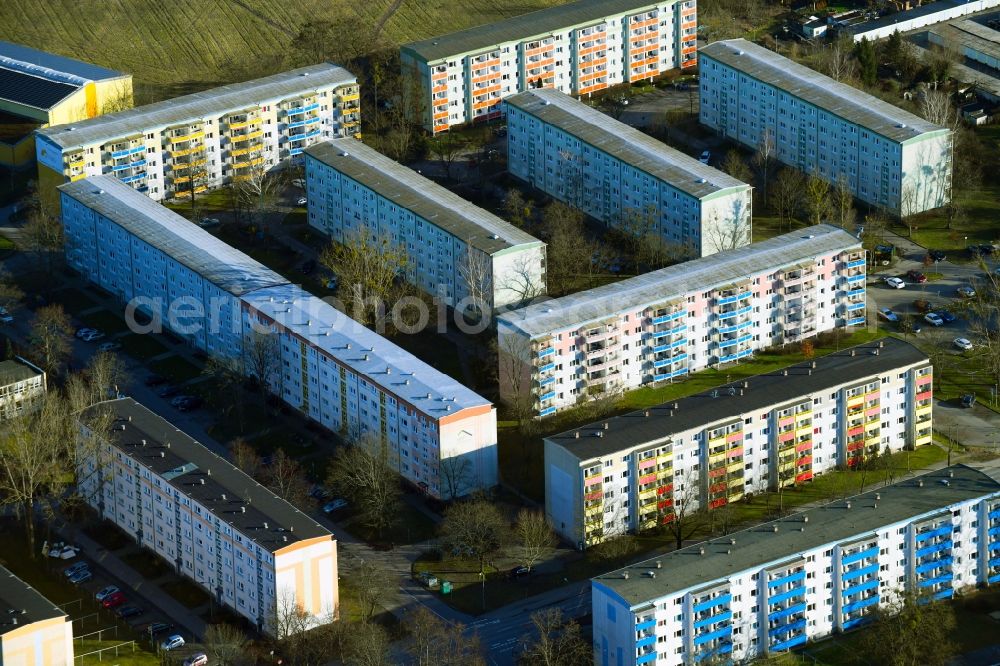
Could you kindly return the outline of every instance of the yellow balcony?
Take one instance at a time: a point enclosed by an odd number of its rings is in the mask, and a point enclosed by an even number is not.
[[[228,128],[231,130],[243,129],[251,124],[251,121],[246,120],[242,121],[228,123]]]
[[[71,158],[67,163],[67,168],[71,169],[76,168],[81,168],[85,165],[85,160],[83,156],[79,156],[81,157]]]
[[[231,137],[231,142],[236,143],[258,138],[263,135],[263,130],[257,130],[243,135],[235,136]]]
[[[340,101],[345,102],[352,101],[360,99],[360,91],[354,93],[348,94],[344,94],[340,96]]]
[[[78,174],[72,175],[70,177],[70,182],[80,180],[84,178],[86,174],[82,173]]]
[[[252,159],[241,162],[237,162],[232,165],[235,168],[244,168],[252,166],[256,166],[264,162],[264,157],[258,157],[253,159]]]
[[[180,149],[168,148],[169,153],[173,158],[180,157],[204,151],[204,146],[199,144],[188,148]]]
[[[585,516],[589,518],[602,516],[603,512],[603,505],[599,505],[585,510]]]
[[[246,147],[235,149],[230,150],[229,153],[231,157],[237,157],[251,152],[257,149],[254,145]]]
[[[741,458],[735,462],[728,465],[727,470],[728,473],[734,473],[739,471],[743,469],[744,464]]]
[[[795,431],[795,438],[807,435],[811,435],[813,431],[813,427],[810,423],[809,425],[797,428]]]
[[[639,491],[638,496],[640,499],[655,498],[656,494],[656,487],[645,490]]]
[[[185,135],[170,137],[168,140],[171,144],[183,142],[204,137],[204,132],[200,130]]]

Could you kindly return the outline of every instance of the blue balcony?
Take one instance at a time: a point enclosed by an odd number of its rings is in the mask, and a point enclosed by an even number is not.
[[[294,156],[299,155],[303,153],[303,149],[301,148],[294,148],[294,147],[290,149],[290,155]]]
[[[806,579],[804,570],[799,572],[793,573],[780,578],[773,579],[767,582],[767,587],[770,588],[777,587],[784,584],[798,581]]]
[[[312,130],[312,131],[297,135],[289,137],[289,141],[297,141],[312,137],[317,136],[321,134],[321,130]]]
[[[737,353],[726,356],[719,358],[721,363],[728,362],[740,359],[749,356],[753,353],[753,349],[748,349]]]
[[[658,360],[653,362],[654,368],[658,368],[665,367],[674,363],[680,362],[688,358],[688,353],[681,353],[667,359]]]
[[[555,377],[548,377],[539,381],[539,385],[541,386],[545,386],[547,385],[555,382]]]
[[[995,551],[1000,550],[1000,541],[996,541],[998,542],[992,542],[988,544],[987,549],[990,551]]]
[[[551,355],[555,353],[555,348],[549,347],[539,351],[537,355],[539,359]]]
[[[655,619],[650,619],[643,622],[635,624],[635,628],[637,632],[646,630],[654,628],[656,623]]]
[[[694,658],[696,663],[725,654],[732,652],[732,645],[731,641],[726,641],[714,649],[698,653]]]
[[[989,584],[993,584],[999,582],[1000,582],[1000,574],[996,574],[987,578]]]
[[[846,572],[841,576],[841,580],[845,582],[877,572],[879,565],[877,563],[852,571]]]
[[[865,323],[865,317],[853,318],[855,319],[848,320],[847,325],[852,326],[857,325],[861,325]]]
[[[711,641],[731,635],[732,630],[732,626],[726,626],[708,633],[696,636],[695,637],[693,642],[695,646],[698,646]]]
[[[987,530],[988,535],[993,536],[1000,536],[1000,526],[996,526],[998,527],[992,527]]]
[[[750,341],[754,337],[750,334],[747,334],[734,339],[728,340],[724,340],[719,342],[719,347],[723,349]]]
[[[992,567],[996,567],[1000,566],[1000,558],[992,558],[988,560],[988,566]]]
[[[653,650],[644,655],[638,656],[636,660],[636,664],[643,664],[651,662],[656,660],[657,655],[657,651]]]
[[[779,604],[787,600],[805,595],[805,586],[799,586],[785,592],[777,594],[768,598],[767,603],[770,605]]]
[[[736,325],[716,328],[717,332],[721,334],[734,333],[749,327],[753,325],[754,322],[750,321],[746,321]]]
[[[952,557],[945,557],[937,560],[919,565],[914,569],[917,574],[923,574],[944,567],[952,565]]]
[[[865,599],[843,606],[842,611],[843,613],[848,614],[852,612],[878,604],[880,599],[880,596],[876,594],[869,598]]]
[[[953,578],[953,574],[950,572],[929,579],[918,581],[918,587],[922,588],[931,586],[942,583],[950,582]]]
[[[555,412],[557,407],[552,406],[551,407],[547,407],[539,411],[539,416],[546,416],[551,414]]]
[[[555,369],[555,363],[551,362],[538,367],[538,372],[541,373],[548,372]]]
[[[806,610],[806,603],[799,603],[782,610],[768,614],[768,622],[772,622],[802,612]]]
[[[853,268],[866,265],[866,259],[859,259],[857,260],[851,261],[846,264],[848,268]]]
[[[112,172],[118,172],[123,171],[128,169],[141,167],[146,165],[147,161],[144,159],[134,162],[120,165],[112,166]]]
[[[947,588],[949,589],[942,590],[938,592],[933,595],[933,599],[938,600],[942,599],[951,598],[954,594],[954,590],[951,588]]]
[[[805,618],[771,629],[768,632],[769,637],[774,637],[786,634],[790,632],[797,631],[805,628],[807,622]]]
[[[852,596],[873,589],[877,589],[879,585],[879,580],[876,578],[842,590],[841,595],[844,598]]]
[[[726,610],[722,612],[708,617],[698,621],[693,624],[693,629],[699,629],[703,627],[722,622],[729,621],[732,617],[732,611]]]
[[[741,315],[746,314],[752,311],[752,306],[744,306],[746,307],[739,308],[729,312],[721,313],[716,314],[719,320],[724,320],[733,318]]]
[[[951,533],[952,529],[951,525],[946,525],[930,531],[919,534],[915,536],[915,542],[919,544],[931,538]]]
[[[921,558],[927,555],[946,550],[950,550],[952,546],[952,541],[948,539],[937,544],[926,546],[917,550],[915,554],[916,558]]]
[[[699,613],[713,607],[730,603],[731,595],[727,593],[695,605],[694,604],[693,611],[695,613]]]
[[[865,294],[865,290],[864,286],[859,288],[853,288],[847,291],[846,294],[847,297],[851,297]]]
[[[286,116],[298,115],[310,111],[315,110],[319,108],[319,104],[312,104],[304,107],[300,107],[291,109],[285,111]]]
[[[556,391],[551,391],[541,395],[539,398],[540,401],[545,401],[553,399],[556,395]]]
[[[770,649],[776,651],[780,651],[787,650],[804,643],[807,641],[807,637],[804,633],[788,639],[788,640],[772,645]]]
[[[689,373],[686,367],[667,373],[654,374],[654,381],[660,381],[673,378],[682,375]]]
[[[145,178],[147,174],[144,173],[126,177],[121,179],[122,182],[129,183],[137,181]]]
[[[720,305],[724,305],[736,302],[740,300],[746,299],[751,297],[751,292],[744,292],[739,295],[718,299],[717,304]]]
[[[636,648],[639,648],[655,644],[656,640],[656,635],[650,635],[642,638],[636,641]]]
[[[867,621],[870,618],[863,616],[856,618],[843,622],[842,625],[843,629],[847,630]]]
[[[111,157],[116,159],[140,152],[145,151],[145,146],[140,146],[134,148],[125,150],[115,151],[111,153]]]
[[[988,518],[993,519],[1000,519],[1000,509],[994,509],[988,513]]]
[[[687,311],[686,310],[683,310],[669,314],[657,317],[652,319],[652,323],[655,325],[675,320],[682,317],[686,315]]]
[[[858,282],[865,280],[866,276],[863,272],[860,274],[851,276],[847,276],[846,280],[850,283]]]
[[[879,551],[878,547],[875,546],[851,555],[844,556],[841,560],[842,564],[845,565],[871,557],[877,556]]]
[[[849,304],[846,306],[847,311],[854,311],[862,309],[865,307],[865,303],[855,303]]]
[[[314,124],[320,122],[321,119],[318,117],[287,123],[287,128],[289,129]]]

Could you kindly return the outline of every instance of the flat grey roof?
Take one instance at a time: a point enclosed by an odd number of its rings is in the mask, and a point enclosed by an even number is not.
[[[65,150],[97,144],[173,125],[221,115],[225,113],[276,102],[294,95],[331,86],[355,83],[356,79],[349,71],[330,63],[322,63],[258,79],[219,87],[123,111],[98,116],[88,120],[39,129],[37,132]]]
[[[285,278],[258,262],[114,177],[101,175],[79,180],[59,186],[62,193],[76,200],[117,224],[140,239],[163,252],[231,294],[238,296],[263,287],[287,283]]]
[[[826,224],[820,224],[739,248],[684,262],[635,277],[531,305],[500,315],[499,322],[533,337],[599,320],[617,313],[638,309],[682,296],[690,292],[709,290],[763,272],[769,272],[810,260],[818,255],[862,247],[858,239],[841,228]]]
[[[895,338],[887,337],[877,341],[856,346],[773,372],[730,383],[684,398],[582,426],[547,438],[583,461],[608,455],[698,427],[705,426],[794,401],[835,387],[862,381],[892,370],[929,362],[927,356],[914,346]]]
[[[636,12],[656,6],[656,2],[637,2],[633,0],[580,0],[516,16],[511,18],[403,45],[402,50],[411,52],[426,61],[431,62],[451,56],[487,49],[507,42],[524,40],[536,36],[543,36],[564,28],[599,22],[606,17],[629,12]]]
[[[4,618],[0,624],[0,635],[22,628],[28,624],[60,617],[66,617],[66,613],[56,606],[40,593],[3,566],[0,566],[0,618]],[[10,623],[15,616],[17,620],[17,625]]]
[[[1000,485],[993,474],[960,464],[880,488],[850,498],[851,508],[847,509],[847,500],[840,500],[725,536],[655,557],[593,578],[593,582],[611,589],[633,607],[699,586],[719,582],[745,571],[758,569],[806,551],[869,534],[881,528],[940,510],[960,502],[998,494]],[[655,570],[655,579],[645,574]],[[661,569],[656,569],[656,562],[661,562]],[[876,509],[876,491],[879,495]],[[735,537],[735,546],[729,541]]]
[[[862,126],[893,141],[902,142],[913,139],[930,132],[948,132],[946,128],[932,124],[917,116],[848,85],[839,82],[745,39],[735,39],[715,42],[701,48],[699,52],[762,82],[780,89],[846,121]]]
[[[349,137],[330,140],[306,148],[306,154],[370,189],[379,195],[491,255],[515,246],[542,245],[541,241],[489,212],[467,201],[403,165],[389,158],[358,140]]]
[[[79,90],[79,85],[53,80],[39,75],[5,67],[0,60],[0,99],[37,109],[48,111],[65,99]]]
[[[115,420],[108,440],[125,454],[167,480],[176,491],[202,504],[221,521],[228,524],[266,551],[274,552],[302,540],[333,535],[328,530],[221,457],[217,455],[176,427],[130,397],[96,404],[91,410],[110,409]]]
[[[726,190],[749,190],[750,186],[667,145],[555,89],[534,89],[505,98],[504,103],[520,109],[602,151],[698,199]]]
[[[366,380],[418,409],[429,417],[436,420],[459,413],[462,409],[492,406],[489,401],[392,342],[358,323],[323,300],[294,285],[287,284],[259,290],[242,297],[243,302],[270,317],[351,369]]]
[[[937,13],[944,12],[959,6],[967,4],[967,0],[937,0],[908,10],[888,14],[871,21],[854,24],[846,28],[846,32],[852,35],[864,33],[926,16],[931,16]]]
[[[943,39],[1000,60],[1000,32],[974,21],[966,19],[960,19],[944,24],[936,25],[930,28],[929,32],[936,34]]]
[[[129,76],[125,73],[78,60],[35,49],[24,45],[4,41],[0,41],[0,66],[8,66],[12,68],[35,71],[36,74],[65,81],[67,75],[79,79],[74,83],[81,84],[87,81],[98,81]]]
[[[0,362],[0,386],[5,386],[39,376],[43,374],[39,369],[18,360],[11,359]]]

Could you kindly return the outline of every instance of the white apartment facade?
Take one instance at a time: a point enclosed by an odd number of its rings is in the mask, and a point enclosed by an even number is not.
[[[248,375],[254,372],[246,342],[252,331],[277,333],[281,352],[279,377],[273,380],[272,390],[294,408],[335,431],[352,438],[368,432],[378,435],[388,444],[402,476],[434,496],[461,495],[496,484],[496,410],[490,402],[310,294],[292,286],[283,277],[112,177],[99,176],[61,186],[67,264],[91,281],[119,298],[127,312],[141,310],[209,355],[234,359]]]
[[[102,174],[113,175],[155,200],[181,198],[227,183],[242,180],[284,161],[297,158],[309,145],[329,138],[358,134],[360,126],[359,88],[355,76],[335,65],[323,63],[247,82],[233,84],[71,124],[43,128],[36,132],[36,149],[42,187]]]
[[[555,530],[568,541],[587,548],[613,536],[648,529],[699,507],[714,509],[739,500],[746,495],[806,483],[818,475],[839,466],[850,468],[887,450],[894,452],[931,443],[932,415],[932,368],[927,357],[914,347],[896,339],[890,338],[848,349],[766,375],[761,375],[659,406],[584,426],[545,439],[546,515]]]
[[[4,620],[0,627],[0,663],[13,666],[71,666],[75,663],[72,621],[66,613],[6,568],[0,566],[0,615]]]
[[[905,595],[944,600],[973,588],[1000,583],[1000,491],[996,468],[982,470],[956,465],[693,546],[596,577],[592,582],[595,665],[680,666],[707,660],[745,661],[784,651],[865,623],[876,606],[885,609]]]
[[[754,149],[769,143],[776,160],[834,183],[844,178],[856,198],[902,217],[946,205],[951,197],[953,132],[801,65],[742,38],[711,43],[700,50],[700,123],[729,138]]]
[[[610,227],[620,226],[624,217],[637,216],[644,226],[693,258],[748,245],[751,241],[751,187],[721,171],[704,164],[556,90],[538,89],[513,95],[503,101],[508,129],[508,172],[538,189],[585,212]]]
[[[406,279],[426,293],[439,297],[449,306],[464,311],[472,307],[488,313],[495,308],[514,306],[545,293],[545,243],[352,138],[324,142],[306,150],[306,185],[309,204],[308,223],[341,244],[364,230],[376,240],[385,239],[405,250],[408,260]]]
[[[697,13],[695,0],[678,0],[647,2],[632,0],[581,0],[405,45],[400,49],[404,75],[416,85],[423,125],[435,134],[456,125],[498,118],[502,112],[500,101],[513,94],[536,88],[554,88],[568,94],[587,95],[613,86],[647,80],[673,69],[694,67],[697,62]]]
[[[527,400],[532,414],[542,418],[596,395],[682,378],[702,368],[738,362],[760,349],[801,340],[831,329],[865,325],[865,253],[856,237],[831,225],[817,225],[758,243],[661,269],[647,274],[505,313],[497,319],[501,395],[505,401]]]
[[[0,421],[10,419],[29,411],[40,401],[47,391],[46,372],[19,356],[13,359],[0,362]]]
[[[224,605],[273,636],[288,620],[282,616],[298,607],[307,613],[309,625],[328,623],[338,615],[338,566],[336,541],[329,531],[225,460],[130,397],[98,404],[94,409],[109,409],[114,420],[110,433],[102,437],[81,424],[82,459],[78,473],[80,494],[105,519],[110,520],[142,546],[156,553]]]

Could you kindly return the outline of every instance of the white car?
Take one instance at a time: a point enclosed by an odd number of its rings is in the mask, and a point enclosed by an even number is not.
[[[184,666],[207,666],[208,662],[208,656],[204,653],[197,653],[187,658],[183,663]]]
[[[297,201],[297,205],[300,206],[306,206],[308,202],[306,197],[300,197]]]
[[[105,342],[98,346],[98,352],[112,352],[117,350],[122,347],[121,343],[115,342]]]
[[[77,330],[75,334],[76,337],[81,339],[87,335],[98,332],[96,329],[85,327]]]
[[[710,151],[706,150],[700,154],[699,161],[703,164],[709,164],[710,159],[711,155]]]
[[[291,181],[293,186],[301,188],[305,188],[305,180],[303,179],[298,178]]]
[[[80,339],[86,342],[90,342],[98,340],[104,337],[104,333],[99,331],[93,330],[89,331],[80,337]]]
[[[962,350],[970,350],[974,347],[971,341],[965,338],[960,337],[953,340],[953,344],[958,348]]]
[[[957,293],[964,298],[971,298],[975,297],[976,293],[974,289],[970,286],[962,286],[957,289]]]
[[[72,559],[77,556],[79,549],[76,547],[69,545],[58,545],[49,551],[49,556],[54,558],[65,559]]]
[[[182,647],[185,645],[185,641],[183,637],[177,633],[168,637],[160,644],[161,650],[168,651]]]
[[[104,588],[97,592],[95,596],[96,600],[101,601],[115,593],[120,592],[120,590],[117,586],[111,585]]]
[[[899,318],[897,314],[892,311],[891,309],[886,307],[887,308],[881,308],[878,310],[878,314],[885,319],[890,322],[897,322]]]
[[[899,289],[905,288],[905,284],[901,278],[895,277],[885,277],[884,281],[886,285],[892,288]]]
[[[928,323],[936,327],[944,325],[944,320],[937,314],[933,312],[929,312],[924,316],[924,320]]]

